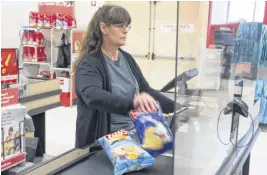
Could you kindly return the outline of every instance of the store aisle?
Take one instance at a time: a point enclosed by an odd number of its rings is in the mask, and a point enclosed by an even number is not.
[[[47,111],[46,116],[46,149],[48,155],[56,156],[74,148],[75,142],[75,134],[76,110],[76,106],[71,107],[59,107],[55,109]],[[267,164],[267,132],[261,132],[255,144],[251,154],[251,158],[250,175],[263,175],[263,172],[265,172],[265,168]]]
[[[72,106],[74,107],[60,107],[50,110],[46,112],[46,151],[48,155],[56,156],[74,148],[75,144],[75,124],[76,120],[77,110],[76,106]]]

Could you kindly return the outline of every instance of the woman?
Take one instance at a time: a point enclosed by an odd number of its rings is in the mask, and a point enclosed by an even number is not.
[[[140,69],[130,54],[122,50],[120,47],[126,44],[127,35],[130,29],[131,18],[128,12],[123,8],[119,6],[109,5],[104,5],[95,13],[90,22],[83,42],[80,51],[80,55],[74,66],[75,80],[75,86],[77,97],[77,108],[78,114],[76,124],[76,148],[80,148],[88,145],[97,139],[111,132],[121,129],[132,130],[134,125],[127,113],[132,109],[139,108],[143,111],[147,111],[151,112],[156,110],[156,101],[159,101],[164,113],[173,112],[173,101],[152,89],[144,78]]]

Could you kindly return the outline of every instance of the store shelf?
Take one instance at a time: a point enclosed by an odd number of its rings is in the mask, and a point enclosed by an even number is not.
[[[47,47],[44,45],[40,45],[26,44],[22,44],[22,47],[36,47],[34,48]]]
[[[46,78],[36,77],[26,77],[29,79],[42,80],[50,80],[50,78]]]
[[[36,26],[28,27],[30,26],[23,26],[22,29],[27,30],[37,30],[35,31],[42,29],[52,29],[55,27],[48,27],[44,26],[40,27]]]
[[[53,70],[60,71],[70,71],[72,69],[68,68],[52,68]]]
[[[22,63],[24,64],[22,65],[27,64],[40,65],[46,65],[51,67],[51,64],[47,62],[35,62],[31,61],[33,62],[30,61],[26,61]]]

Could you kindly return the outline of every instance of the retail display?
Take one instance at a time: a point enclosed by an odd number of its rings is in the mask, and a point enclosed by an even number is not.
[[[159,111],[150,113],[148,112],[142,112],[134,110],[130,111],[130,116],[134,122],[136,130],[138,134],[140,142],[143,148],[154,157],[156,157],[173,148],[173,137],[169,127],[168,126],[167,122],[163,116],[163,114],[160,108],[160,106],[158,110]]]
[[[154,158],[150,155],[146,151],[136,144],[134,140],[129,136],[127,131],[125,130],[121,130],[116,132],[115,132],[105,136],[97,140],[97,143],[101,145],[105,151],[108,157],[112,163],[114,167],[114,174],[117,175],[121,175],[128,172],[137,171],[150,166],[156,163]]]
[[[13,105],[1,108],[1,131],[2,135],[1,146],[1,163],[2,171],[6,169],[10,168],[21,162],[25,161],[24,130],[24,118],[26,114],[27,110],[27,108],[18,104],[17,105]]]
[[[63,29],[76,28],[76,18],[70,15],[65,15],[61,13],[57,13],[44,15],[39,14],[39,12],[37,12],[31,11],[29,14],[29,23],[30,27],[55,27],[58,29]]]
[[[45,52],[46,48],[46,41],[42,32],[39,32],[39,31],[32,28],[33,29],[24,29],[22,35],[23,58],[24,61],[36,61],[38,62],[43,61],[47,61],[47,56]]]

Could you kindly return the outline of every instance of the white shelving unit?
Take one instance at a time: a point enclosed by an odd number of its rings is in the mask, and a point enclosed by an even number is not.
[[[77,40],[73,41],[73,38],[77,37],[77,32],[79,37],[80,35],[84,33],[86,29],[84,28],[61,29],[58,29],[54,27],[22,27],[20,31],[21,44],[20,49],[20,54],[22,62],[22,66],[24,74],[25,74],[27,70],[29,73],[34,72],[39,74],[40,70],[44,70],[49,71],[51,75],[50,79],[53,79],[53,75],[56,74],[57,79],[63,73],[67,74],[70,77],[65,77],[70,79],[69,83],[70,97],[70,106],[74,105],[73,104],[73,99],[75,96],[73,88],[73,78],[71,75],[72,65],[78,56],[77,49],[75,51],[72,46],[77,44]],[[68,39],[69,43],[71,43],[71,62],[70,67],[66,68],[60,68],[56,67],[57,58],[58,54],[58,50],[57,46],[59,46],[60,45],[61,37],[63,33],[65,33]],[[37,59],[34,61],[24,61],[23,56],[23,47],[33,47],[37,50],[38,47],[46,47],[46,51],[45,52],[47,56],[47,61],[37,61]],[[46,45],[45,46],[43,45],[39,46],[32,44],[23,44],[22,39],[22,34],[24,30],[33,30],[37,32],[42,32],[46,41]],[[31,79],[44,80],[48,80],[49,78],[40,78],[39,76],[35,75],[28,75],[27,78]]]

